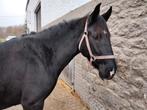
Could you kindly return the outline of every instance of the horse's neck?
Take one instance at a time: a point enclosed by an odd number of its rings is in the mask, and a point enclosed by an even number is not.
[[[84,20],[82,19],[78,19],[77,21],[73,21],[66,24],[65,22],[65,26],[61,26],[64,27],[60,29],[61,32],[57,33],[57,36],[52,36],[54,37],[58,37],[53,39],[56,39],[53,44],[53,53],[54,51],[52,59],[52,65],[57,74],[59,75],[60,73],[64,68],[73,58],[75,56],[79,53],[78,46],[81,36],[84,30]],[[62,32],[63,30],[65,32]],[[71,23],[73,24],[70,24]]]

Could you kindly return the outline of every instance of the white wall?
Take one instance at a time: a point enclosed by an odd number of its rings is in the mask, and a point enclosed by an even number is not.
[[[41,23],[42,27],[43,27],[60,17],[77,8],[86,3],[90,1],[90,0],[30,0],[30,2],[28,6],[26,14],[27,16],[26,15],[27,21],[27,25],[29,29],[29,31],[36,31],[36,23],[35,10],[39,3],[41,1]]]
[[[73,10],[88,2],[89,1],[91,0],[42,0],[42,5],[41,3],[42,9],[42,26],[44,26],[48,24],[48,23],[53,21],[58,18],[66,14],[72,10]]]

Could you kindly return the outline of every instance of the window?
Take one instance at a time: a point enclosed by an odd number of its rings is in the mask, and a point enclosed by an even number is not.
[[[39,31],[41,31],[41,4],[40,2],[35,11],[36,19],[36,29],[37,33]]]

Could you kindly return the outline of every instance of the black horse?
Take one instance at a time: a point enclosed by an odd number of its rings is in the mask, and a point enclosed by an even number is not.
[[[91,62],[93,66],[99,70],[99,74],[102,79],[111,79],[114,75],[116,71],[116,65],[111,46],[110,39],[110,34],[106,24],[106,22],[110,16],[112,11],[112,7],[104,14],[100,16],[99,13],[100,9],[100,5],[99,3],[91,14],[86,16],[69,22],[65,22],[52,27],[48,29],[38,33],[29,35],[21,38],[16,38],[6,42],[0,44],[0,110],[4,109],[13,105],[21,104],[24,110],[42,110],[43,108],[45,98],[51,93],[55,86],[59,75],[64,68],[71,60],[75,56],[79,53],[81,53]]]

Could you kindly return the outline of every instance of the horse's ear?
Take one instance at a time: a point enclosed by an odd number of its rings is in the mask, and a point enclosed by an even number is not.
[[[95,8],[94,10],[89,17],[89,23],[92,24],[97,20],[97,16],[98,16],[100,11],[100,7],[101,3],[99,3]]]
[[[112,5],[109,10],[105,13],[102,15],[105,20],[107,21],[111,15],[112,11]]]

